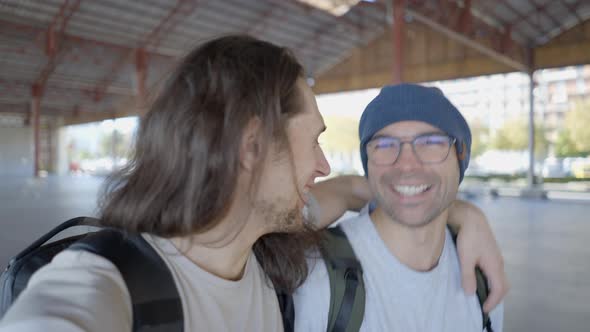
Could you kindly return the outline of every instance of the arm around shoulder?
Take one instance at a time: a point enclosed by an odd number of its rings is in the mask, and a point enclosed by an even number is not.
[[[339,218],[348,210],[355,211],[360,210],[372,198],[372,194],[365,178],[361,176],[351,175],[333,177],[328,180],[317,183],[312,190],[312,194],[316,199],[319,205],[318,227],[323,228],[328,226]]]
[[[476,288],[475,267],[479,266],[487,277],[490,287],[490,293],[484,305],[485,312],[490,312],[504,297],[507,293],[510,287],[504,268],[504,262],[502,254],[489,223],[484,213],[476,206],[468,202],[457,200],[452,203],[449,212],[448,222],[451,227],[458,229],[457,248],[461,266],[463,288],[468,293],[474,293]]]

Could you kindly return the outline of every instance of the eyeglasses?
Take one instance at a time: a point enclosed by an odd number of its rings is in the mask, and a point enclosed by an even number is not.
[[[456,138],[451,137],[443,134],[426,134],[417,136],[410,140],[402,140],[399,138],[387,136],[377,136],[367,143],[366,150],[368,156],[368,160],[375,164],[380,166],[391,165],[395,163],[399,157],[403,144],[411,144],[413,152],[417,159],[424,164],[429,164],[440,163],[446,160],[449,154],[451,146],[456,142]]]

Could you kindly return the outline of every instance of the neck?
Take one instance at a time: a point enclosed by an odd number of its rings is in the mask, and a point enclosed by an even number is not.
[[[445,231],[448,215],[447,209],[433,220],[424,226],[412,227],[403,224],[389,217],[382,209],[378,207],[372,212],[371,217],[379,235],[384,242],[391,253],[401,262],[412,269],[419,271],[429,271],[436,267],[441,256],[445,238]]]
[[[252,252],[252,248],[255,242],[264,234],[256,221],[256,217],[248,205],[242,202],[234,202],[225,217],[211,229],[203,233],[170,239],[176,248],[199,267],[221,278],[234,281],[242,278],[248,258]]]

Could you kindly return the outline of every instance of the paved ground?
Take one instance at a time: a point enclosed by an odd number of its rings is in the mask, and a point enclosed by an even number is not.
[[[589,331],[588,322],[590,315],[590,245],[587,245],[590,238],[590,202],[549,201],[529,200],[514,198],[476,198],[472,200],[485,211],[490,219],[504,253],[512,289],[505,302],[505,331],[576,331]],[[4,266],[9,258],[36,238],[60,222],[75,215],[95,215],[96,195],[102,179],[90,177],[72,178],[51,178],[39,180],[12,178],[0,178],[0,265]]]

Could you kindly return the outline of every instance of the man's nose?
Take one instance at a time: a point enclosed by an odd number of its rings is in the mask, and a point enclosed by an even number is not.
[[[316,170],[318,174],[319,177],[324,177],[330,174],[331,170],[331,168],[328,162],[322,149],[320,147],[319,152],[319,156],[317,161]]]
[[[397,168],[398,167],[404,169],[413,169],[421,166],[421,162],[416,155],[413,149],[411,144],[407,143],[401,145],[399,154],[395,164]]]

